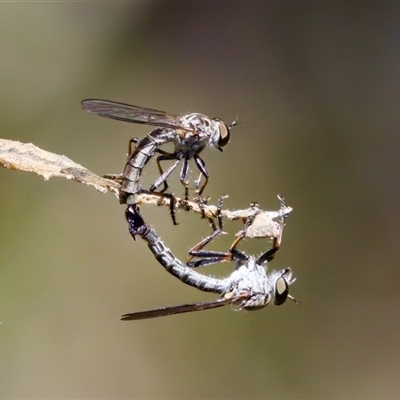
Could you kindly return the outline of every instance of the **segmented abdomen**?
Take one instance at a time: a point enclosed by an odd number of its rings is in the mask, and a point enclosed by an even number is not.
[[[156,129],[143,138],[139,140],[131,154],[129,156],[123,172],[121,190],[127,194],[121,202],[129,204],[136,204],[137,200],[137,194],[140,193],[140,186],[139,182],[142,170],[154,154],[157,148],[162,145],[171,142],[176,136],[176,131],[171,129],[167,129]]]
[[[147,243],[150,249],[159,263],[171,274],[187,284],[205,292],[211,292],[221,294],[223,294],[229,290],[230,286],[228,279],[219,279],[204,275],[198,273],[184,264],[178,259],[172,253],[158,236],[155,231],[148,226],[146,226],[147,229],[143,232],[138,232]]]

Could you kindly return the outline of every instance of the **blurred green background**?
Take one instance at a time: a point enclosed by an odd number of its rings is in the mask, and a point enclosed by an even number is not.
[[[1,169],[0,243],[0,398],[114,398],[223,399],[362,398],[400,398],[399,315],[399,182],[400,6],[394,3],[226,3],[168,2],[72,3],[4,3],[0,5],[0,125],[2,138],[31,142],[46,150],[65,155],[98,174],[122,172],[130,136],[143,136],[150,128],[92,116],[80,109],[80,100],[94,96],[178,113],[199,112],[231,122],[238,114],[241,124],[235,127],[223,154],[211,150],[203,153],[211,179],[205,193],[215,201],[224,192],[230,195],[224,205],[232,209],[245,208],[256,199],[265,210],[278,209],[276,194],[283,193],[294,210],[287,222],[283,245],[271,267],[291,266],[297,279],[290,292],[302,303],[299,307],[291,302],[252,313],[231,312],[228,308],[144,321],[120,322],[121,314],[145,309],[214,298],[180,283],[159,266],[141,239],[134,243],[127,232],[123,208],[112,194],[103,195],[88,187],[57,178],[46,182],[32,174]],[[194,215],[177,214],[181,225],[173,228],[166,209],[143,207],[143,215],[179,257],[184,260],[188,249],[211,231],[207,223]],[[237,221],[226,226],[229,233],[208,247],[225,251],[240,225]],[[268,240],[247,240],[240,248],[252,254],[267,250]],[[232,265],[211,266],[201,272],[223,276],[232,270]],[[152,161],[144,173],[144,184],[151,184],[157,174]],[[173,191],[181,196],[177,174],[170,181]]]

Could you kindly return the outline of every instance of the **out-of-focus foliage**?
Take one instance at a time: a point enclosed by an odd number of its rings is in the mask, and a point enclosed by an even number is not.
[[[211,178],[205,192],[215,201],[222,193],[231,195],[224,204],[230,208],[245,208],[256,199],[264,209],[277,209],[276,193],[283,193],[294,210],[287,222],[283,244],[271,267],[291,266],[298,281],[290,289],[302,305],[271,306],[254,313],[236,313],[226,309],[130,323],[118,321],[121,314],[149,308],[212,298],[180,283],[161,269],[141,240],[134,243],[127,232],[123,209],[112,194],[102,195],[84,186],[61,180],[44,181],[30,174],[1,169],[0,338],[0,397],[75,398],[393,398],[400,396],[398,343],[399,319],[399,182],[400,7],[393,3],[161,3],[5,3],[0,6],[1,95],[0,100],[0,137],[32,143],[46,150],[63,154],[99,174],[122,172],[129,137],[145,135],[149,128],[103,119],[81,111],[80,100],[90,97],[104,98],[178,113],[199,112],[231,122],[238,114],[240,122],[223,152],[203,152]],[[207,223],[192,215],[178,214],[180,225],[173,228],[166,210],[144,207],[142,213],[176,254],[184,260],[188,249],[211,231]],[[215,250],[226,250],[240,223],[226,224],[230,234],[212,244]],[[269,244],[266,240],[248,240],[242,246],[248,253],[265,251]],[[155,163],[149,163],[143,178],[149,184],[157,174]],[[222,275],[232,267],[215,265],[201,272]],[[176,193],[183,191],[176,174],[170,184]]]

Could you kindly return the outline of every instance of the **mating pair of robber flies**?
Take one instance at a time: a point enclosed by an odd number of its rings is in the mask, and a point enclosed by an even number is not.
[[[218,293],[221,297],[213,301],[168,307],[123,315],[122,320],[143,319],[214,308],[229,304],[238,309],[254,310],[264,307],[273,299],[276,305],[283,304],[287,298],[297,301],[288,293],[290,284],[294,282],[290,268],[267,273],[264,265],[271,260],[279,247],[275,246],[258,258],[248,256],[236,249],[237,244],[245,235],[245,230],[227,252],[203,251],[203,247],[222,232],[222,219],[220,212],[222,205],[222,197],[218,206],[218,217],[219,227],[190,251],[191,257],[201,257],[200,261],[190,262],[186,265],[176,258],[152,229],[142,220],[137,204],[137,197],[142,191],[140,177],[143,169],[156,152],[160,154],[156,159],[160,177],[150,186],[149,191],[154,192],[163,184],[162,194],[168,189],[167,179],[181,161],[180,181],[185,188],[185,200],[188,200],[188,184],[186,180],[190,159],[194,160],[200,172],[200,177],[195,181],[196,195],[200,198],[208,182],[209,176],[205,168],[205,163],[199,154],[207,147],[214,147],[221,151],[229,141],[230,129],[236,125],[236,121],[228,125],[218,118],[209,118],[203,114],[195,113],[180,116],[157,110],[99,99],[82,100],[82,107],[87,111],[105,117],[128,122],[151,125],[157,128],[141,139],[132,139],[130,144],[134,143],[135,147],[131,149],[122,175],[121,190],[123,194],[120,201],[127,204],[126,217],[131,235],[141,236],[162,266],[169,272],[185,283],[204,291]],[[228,278],[220,279],[213,278],[197,273],[191,268],[222,261],[235,261],[235,270]],[[160,161],[173,160],[174,162],[165,172],[162,168]],[[175,150],[169,153],[159,147],[172,142]],[[202,176],[205,182],[200,185]],[[173,212],[173,222],[176,223]]]

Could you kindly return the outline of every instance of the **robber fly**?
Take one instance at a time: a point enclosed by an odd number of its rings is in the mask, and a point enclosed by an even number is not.
[[[83,110],[108,118],[134,123],[156,126],[158,128],[148,133],[143,139],[132,139],[130,143],[130,153],[122,175],[122,181],[121,190],[125,193],[125,197],[121,199],[121,203],[136,204],[137,200],[137,195],[141,190],[139,180],[143,169],[155,152],[161,154],[157,158],[157,165],[161,176],[150,186],[150,191],[154,192],[159,186],[163,185],[162,193],[168,188],[167,179],[181,161],[183,162],[180,174],[180,182],[185,186],[185,199],[188,200],[188,185],[186,181],[189,166],[188,161],[193,158],[200,172],[200,177],[194,182],[199,198],[208,182],[209,176],[205,168],[205,163],[199,155],[205,147],[216,147],[219,151],[228,143],[230,135],[230,128],[236,125],[236,120],[229,127],[219,118],[209,118],[203,114],[195,113],[180,116],[162,111],[100,99],[87,99],[82,101]],[[160,146],[171,142],[175,145],[174,151],[170,153],[160,149]],[[161,166],[161,161],[175,160],[174,164],[164,172]],[[200,188],[201,176],[206,179]],[[132,150],[132,143],[136,144]]]
[[[267,306],[273,299],[274,305],[282,305],[288,298],[297,303],[296,299],[289,294],[289,286],[295,281],[290,268],[276,271],[267,272],[265,266],[273,257],[277,249],[271,249],[257,258],[245,254],[236,249],[237,241],[231,247],[228,253],[218,252],[205,252],[201,250],[201,246],[196,247],[195,257],[204,257],[205,263],[192,266],[199,266],[214,263],[220,261],[235,261],[235,269],[229,277],[221,279],[203,275],[183,263],[173,255],[153,229],[146,224],[140,215],[137,205],[127,205],[126,216],[129,226],[129,230],[132,236],[139,235],[147,242],[148,246],[158,261],[166,270],[184,283],[203,291],[217,293],[221,297],[210,301],[159,308],[145,311],[126,314],[121,317],[122,320],[133,320],[146,319],[189,312],[198,311],[220,307],[229,304],[236,310],[257,310]],[[242,233],[242,238],[246,235]]]

